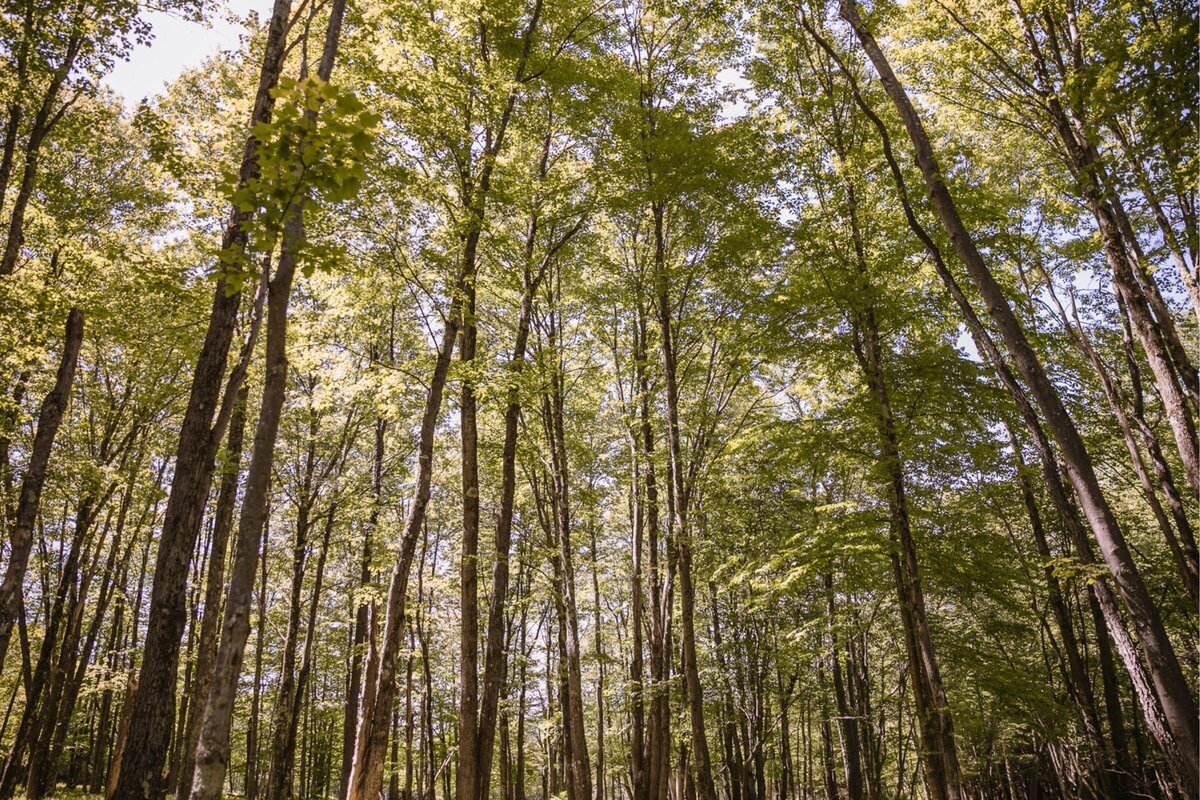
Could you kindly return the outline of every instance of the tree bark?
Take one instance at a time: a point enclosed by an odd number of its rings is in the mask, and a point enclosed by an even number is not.
[[[54,385],[42,402],[28,464],[22,483],[10,538],[9,558],[0,587],[0,666],[4,663],[13,630],[20,612],[22,589],[33,541],[33,530],[38,514],[41,496],[53,444],[69,399],[83,337],[83,312],[73,307],[68,315],[63,350]]]
[[[1093,470],[1090,456],[1071,418],[1028,341],[1021,326],[974,243],[943,180],[928,137],[916,111],[870,31],[866,27],[853,0],[840,0],[842,13],[870,58],[910,137],[935,210],[991,314],[1017,368],[1037,402],[1062,453],[1068,475],[1100,545],[1106,563],[1136,627],[1167,722],[1171,741],[1164,742],[1178,787],[1186,793],[1193,792],[1200,783],[1196,705],[1156,607],[1151,600]]]
[[[830,629],[830,658],[834,697],[842,733],[842,742],[844,761],[845,783],[849,800],[862,800],[864,789],[857,714],[848,701],[841,665],[841,652],[838,644],[832,574],[827,572],[824,577]]]
[[[326,521],[315,568],[312,594],[308,604],[306,629],[299,662],[299,670],[288,692],[278,691],[278,708],[275,718],[270,773],[268,787],[268,800],[285,800],[292,796],[292,777],[301,707],[307,694],[312,668],[317,620],[330,538],[334,525],[336,506],[331,506],[326,515]],[[301,778],[301,796],[307,795],[304,791],[305,781]]]
[[[110,800],[158,800],[161,793],[162,770],[171,736],[175,705],[176,678],[180,641],[184,627],[187,577],[214,466],[213,460],[223,424],[216,410],[241,295],[231,288],[223,275],[216,282],[207,332],[194,370],[187,409],[181,425],[172,483],[158,546],[145,647],[130,729],[117,784]],[[239,187],[254,178],[258,171],[257,148],[254,126],[269,121],[274,101],[272,93],[283,67],[291,0],[274,0],[259,78],[239,175]],[[222,237],[222,252],[232,252],[234,260],[245,256],[247,212],[233,207]],[[236,370],[225,395],[230,406],[241,379]]]
[[[223,467],[216,505],[208,563],[204,601],[204,609],[197,648],[198,652],[187,731],[182,747],[176,798],[190,797],[194,766],[194,756],[215,659],[225,584],[228,543],[232,530],[240,471],[249,389],[244,385],[239,390],[229,428],[226,460]]]

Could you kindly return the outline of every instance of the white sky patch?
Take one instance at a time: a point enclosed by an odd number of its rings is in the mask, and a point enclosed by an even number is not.
[[[730,122],[738,119],[748,112],[749,107],[746,101],[751,89],[751,83],[735,67],[726,67],[717,73],[716,77],[718,86],[724,89],[729,87],[740,93],[735,101],[723,103],[717,118],[722,122]]]
[[[237,48],[243,28],[238,19],[255,10],[264,18],[270,12],[271,0],[221,0],[205,24],[193,22],[163,12],[151,11],[144,16],[153,28],[153,41],[148,45],[134,48],[128,61],[118,63],[104,81],[106,85],[124,98],[126,107],[131,108],[144,98],[160,93],[186,69],[198,66],[208,57],[220,51]]]

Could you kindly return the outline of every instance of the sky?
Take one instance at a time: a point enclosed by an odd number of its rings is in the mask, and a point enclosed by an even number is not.
[[[153,27],[154,39],[150,45],[135,48],[128,61],[119,63],[105,81],[108,86],[124,97],[127,108],[136,105],[142,98],[156,94],[188,68],[198,66],[206,57],[224,49],[237,48],[243,27],[232,17],[243,17],[253,9],[264,15],[270,10],[270,0],[217,0],[215,12],[210,13],[207,24],[195,23],[158,11],[147,12],[146,17]]]

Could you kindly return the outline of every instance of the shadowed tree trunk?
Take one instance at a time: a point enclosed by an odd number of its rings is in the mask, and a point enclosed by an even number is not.
[[[227,594],[220,640],[196,752],[191,800],[219,800],[227,772],[230,747],[230,728],[237,686],[249,630],[250,603],[265,523],[278,429],[287,386],[288,362],[286,354],[289,304],[301,244],[304,239],[304,210],[308,193],[302,190],[289,206],[283,232],[278,263],[268,291],[264,387],[239,520],[236,551]],[[333,0],[316,76],[327,83],[334,65],[345,9],[345,0]],[[309,122],[316,119],[318,109],[309,106],[304,113]]]
[[[995,322],[1016,367],[1041,410],[1061,452],[1071,482],[1099,544],[1114,583],[1126,605],[1150,667],[1150,675],[1163,708],[1169,735],[1160,741],[1180,791],[1192,794],[1200,784],[1196,705],[1159,614],[1148,593],[1100,486],[1083,440],[1025,336],[1024,331],[974,243],[943,180],[928,137],[916,111],[870,31],[866,27],[853,0],[840,0],[841,10],[881,78],[883,86],[898,111],[916,151],[917,161],[926,182],[932,204]]]
[[[188,404],[181,424],[172,482],[157,552],[145,649],[128,739],[114,792],[109,800],[158,800],[175,710],[176,677],[181,636],[184,628],[187,577],[212,473],[215,453],[242,377],[235,368],[219,414],[217,408],[241,296],[221,276],[215,285],[208,327],[193,375]],[[270,18],[259,78],[237,182],[243,187],[258,174],[256,126],[270,120],[274,99],[272,93],[283,67],[291,0],[275,0]],[[246,255],[246,226],[250,212],[233,207],[222,237],[222,252],[230,252],[233,264]]]
[[[244,435],[248,389],[244,385],[240,389],[230,424],[227,446],[227,460],[223,466],[213,525],[213,531],[208,563],[203,614],[197,648],[198,652],[187,731],[182,747],[177,798],[189,797],[193,778],[195,745],[198,739],[217,649],[220,615],[226,582],[226,559],[229,539],[233,525]]]
[[[63,349],[54,385],[41,404],[32,449],[21,487],[10,537],[9,557],[0,586],[0,666],[4,663],[13,630],[19,616],[23,584],[33,540],[33,532],[53,444],[69,399],[83,337],[83,312],[73,308],[68,314]]]

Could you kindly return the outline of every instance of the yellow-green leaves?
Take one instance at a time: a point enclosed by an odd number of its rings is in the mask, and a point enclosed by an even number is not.
[[[355,197],[365,177],[365,159],[370,152],[381,117],[369,111],[355,95],[314,76],[298,80],[282,77],[272,94],[276,101],[273,120],[255,125],[257,169],[253,177],[230,191],[232,204],[249,218],[243,226],[247,248],[229,247],[222,254],[222,269],[231,292],[240,290],[249,274],[249,252],[270,253],[278,241],[290,209],[311,199],[328,204],[338,204]],[[302,249],[301,268],[306,275],[333,256],[332,249],[305,243]]]

